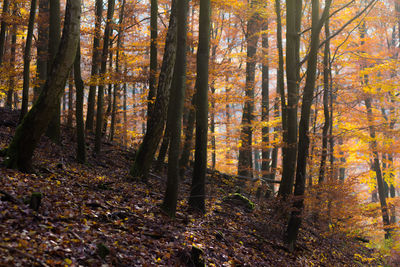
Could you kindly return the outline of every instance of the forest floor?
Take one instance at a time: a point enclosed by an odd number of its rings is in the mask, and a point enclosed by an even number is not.
[[[187,201],[190,184],[190,172],[180,186],[180,195],[177,214],[174,220],[164,215],[159,208],[163,198],[166,178],[165,170],[153,171],[148,184],[129,181],[128,171],[134,155],[133,151],[112,143],[104,143],[101,157],[92,157],[91,145],[88,154],[88,163],[84,165],[75,162],[75,138],[72,130],[63,128],[62,145],[55,145],[44,136],[35,152],[34,161],[35,173],[27,174],[0,167],[0,266],[156,266],[195,266],[195,253],[199,253],[207,266],[377,266],[384,262],[377,252],[367,248],[354,239],[340,232],[328,233],[313,227],[306,220],[300,232],[297,251],[288,252],[282,240],[285,224],[276,201],[263,198],[258,201],[251,197],[255,204],[254,211],[236,201],[223,201],[229,193],[235,193],[235,179],[220,175],[216,172],[209,174],[207,181],[207,213],[203,216],[188,212]],[[0,109],[0,150],[8,145],[15,130],[18,113]],[[37,212],[29,208],[29,198],[33,192],[41,192],[42,202]],[[91,144],[93,140],[89,135],[87,144]]]

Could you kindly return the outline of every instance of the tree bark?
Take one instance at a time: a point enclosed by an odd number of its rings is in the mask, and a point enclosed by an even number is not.
[[[56,58],[52,64],[51,71],[39,97],[32,108],[27,114],[17,129],[13,139],[10,144],[7,150],[7,154],[5,163],[8,168],[14,168],[23,171],[30,171],[33,153],[40,138],[46,129],[53,113],[57,107],[57,101],[60,97],[72,66],[76,54],[79,35],[80,13],[80,0],[68,0],[66,9],[63,36]]]
[[[36,85],[34,88],[34,100],[38,100],[37,99],[40,93],[41,88],[46,80],[48,71],[47,66],[48,56],[48,52],[49,30],[48,32],[49,24],[49,0],[39,0],[38,28],[37,53],[37,78]]]
[[[157,58],[158,54],[158,43],[157,45],[158,31],[157,21],[158,19],[158,0],[151,0],[151,4],[150,33],[150,63],[149,84],[148,103],[147,112],[147,116],[150,117],[152,113],[152,110],[154,106],[155,97],[157,93],[157,72],[158,62]]]
[[[330,60],[330,43],[329,41],[325,43],[323,66],[323,83],[324,88],[323,93],[324,120],[322,136],[322,150],[320,166],[318,180],[319,184],[323,183],[325,179],[326,167],[326,161],[328,153],[328,135],[331,123],[330,122],[329,100],[330,88],[330,68],[329,64]],[[325,23],[325,36],[329,36],[329,18]]]
[[[9,86],[7,93],[6,107],[7,107],[12,110],[13,98],[15,91],[15,71],[16,52],[17,38],[17,26],[15,23],[12,28],[11,35],[12,35],[11,40],[10,62],[11,74],[10,79],[8,84]],[[13,9],[16,11],[17,7]],[[15,108],[17,108],[16,105]]]
[[[83,115],[84,90],[84,83],[81,76],[81,65],[80,67],[81,60],[81,56],[80,41],[79,41],[73,68],[74,72],[74,78],[76,90],[76,118],[77,140],[77,161],[82,164],[86,162],[86,154],[85,133],[85,129]]]
[[[123,22],[125,6],[125,0],[120,0],[121,5],[120,10],[118,26],[118,30],[117,47],[116,53],[115,68],[118,80],[121,78],[120,67],[120,52],[122,47],[123,29]],[[118,108],[119,106],[119,95],[120,87],[119,80],[118,84],[114,85],[113,104],[111,123],[110,130],[110,140],[113,141],[115,133],[115,126]]]
[[[196,132],[195,155],[195,160],[189,200],[189,206],[193,209],[205,213],[205,185],[207,162],[207,145],[208,141],[207,137],[208,131],[208,78],[210,38],[211,10],[210,0],[200,0],[199,31],[199,41],[197,55],[197,62],[196,113]]]
[[[282,165],[283,170],[282,177],[282,181],[279,190],[278,195],[285,198],[293,192],[293,186],[296,167],[297,141],[297,135],[298,129],[297,122],[298,100],[298,96],[300,76],[299,74],[300,66],[299,50],[300,46],[300,36],[302,4],[302,0],[288,0],[286,6],[287,21],[286,40],[286,65],[287,87],[287,92],[288,92],[286,109],[285,109],[286,117],[283,117],[284,143],[284,148]],[[285,115],[282,111],[282,116]]]
[[[20,123],[28,111],[29,92],[30,74],[31,49],[35,18],[36,12],[36,8],[37,0],[31,0],[31,7],[28,26],[26,41],[24,55],[23,83],[22,102],[22,106],[19,121]]]
[[[254,119],[254,98],[255,76],[255,70],[256,62],[255,58],[257,50],[258,35],[257,33],[259,29],[259,15],[257,11],[256,2],[253,0],[250,5],[251,12],[251,16],[248,20],[246,38],[247,44],[246,73],[245,98],[244,102],[241,125],[239,154],[238,163],[238,175],[250,177],[253,177],[252,146],[253,132],[252,123]]]
[[[269,123],[269,67],[269,63],[268,59],[269,55],[268,24],[268,18],[263,18],[262,39],[263,56],[262,65],[262,110],[261,119],[263,123]],[[262,177],[267,177],[271,178],[271,158],[269,146],[270,144],[270,139],[269,135],[270,129],[268,125],[262,127],[262,163],[261,165]],[[274,184],[268,184],[270,193],[274,193]]]
[[[57,53],[60,42],[61,25],[60,4],[60,0],[50,0],[50,5],[49,22],[50,20],[49,29],[49,59],[48,66],[51,66],[53,61],[54,61]],[[57,99],[58,103],[57,104],[58,108],[55,109],[54,113],[47,130],[46,134],[52,141],[56,143],[60,143],[61,134],[60,131],[61,103],[61,99]]]
[[[99,47],[100,47],[101,29],[102,18],[103,8],[103,0],[96,0],[95,5],[95,27],[93,41],[92,59],[91,78],[91,83],[89,89],[87,107],[86,127],[86,131],[93,131],[94,123],[95,104],[96,92],[96,86],[98,77],[97,77],[99,69],[100,61],[100,55],[101,55]]]
[[[111,25],[113,16],[114,14],[115,0],[109,0],[108,3],[107,15],[107,19],[105,28],[104,32],[103,47],[101,61],[100,76],[101,82],[99,86],[98,85],[97,106],[96,120],[95,143],[94,152],[97,156],[100,153],[102,141],[103,125],[103,116],[104,94],[104,83],[107,66],[107,60],[109,49],[110,35],[112,31]]]
[[[187,23],[187,18],[189,2],[188,0],[178,0],[177,17],[177,33],[178,37],[177,42],[177,52],[174,72],[175,86],[171,88],[171,93],[169,101],[169,118],[173,119],[170,123],[169,133],[170,137],[170,145],[168,157],[167,186],[162,208],[170,217],[174,217],[175,215],[178,197],[179,181],[179,162],[181,139],[182,118],[186,87],[186,69],[187,61],[186,57]]]
[[[319,35],[323,25],[329,14],[330,5],[332,0],[326,0],[324,10],[320,20],[319,17],[319,0],[312,0],[312,31],[311,36],[310,51],[308,55],[308,62],[306,74],[306,81],[303,94],[301,111],[301,115],[299,127],[299,136],[297,162],[296,179],[294,194],[297,197],[293,204],[293,210],[291,213],[286,233],[286,242],[288,245],[290,250],[294,250],[297,237],[302,221],[301,215],[304,208],[304,197],[306,177],[307,161],[309,149],[309,126],[311,107],[314,93],[316,78],[317,59],[319,47]]]
[[[8,23],[6,17],[8,16],[9,10],[10,1],[8,0],[4,0],[3,3],[2,18],[1,22],[0,37],[0,66],[1,66],[3,62],[5,42],[6,40],[6,34],[8,26]]]
[[[130,171],[131,176],[141,179],[143,182],[147,182],[147,177],[164,129],[167,114],[168,102],[174,67],[175,63],[177,35],[176,0],[173,0],[172,5],[168,31],[167,34],[163,62],[158,83],[157,94],[152,114],[148,119],[147,127],[145,135],[137,153],[134,163]]]

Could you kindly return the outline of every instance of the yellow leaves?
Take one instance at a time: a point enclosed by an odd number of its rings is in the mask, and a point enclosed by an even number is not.
[[[72,260],[71,260],[68,258],[64,259],[64,260],[67,265],[71,265],[72,264]]]

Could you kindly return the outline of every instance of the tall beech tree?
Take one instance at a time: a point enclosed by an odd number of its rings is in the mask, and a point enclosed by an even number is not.
[[[253,133],[252,121],[254,120],[254,101],[255,73],[256,59],[257,45],[259,37],[258,33],[260,28],[260,21],[258,10],[258,2],[254,0],[250,4],[250,17],[247,24],[246,40],[247,42],[246,71],[245,99],[243,108],[240,137],[240,142],[238,164],[238,174],[242,176],[253,177],[252,151]]]
[[[153,108],[156,94],[157,86],[157,75],[158,59],[157,61],[158,53],[158,27],[157,23],[158,17],[158,0],[151,0],[150,29],[150,62],[149,85],[148,101],[147,110],[147,115],[150,116]]]
[[[20,117],[19,121],[21,122],[23,118],[28,111],[29,92],[30,76],[31,49],[32,43],[33,34],[36,12],[37,0],[33,0],[31,3],[28,27],[26,40],[24,54],[24,59],[23,82],[22,105],[21,110]]]
[[[138,150],[133,164],[130,171],[131,176],[141,179],[143,182],[147,182],[147,177],[156,151],[162,136],[167,115],[168,102],[173,75],[174,65],[175,67],[177,35],[177,15],[176,17],[177,7],[176,0],[172,0],[171,12],[169,24],[166,38],[164,54],[162,66],[159,77],[156,98],[153,110],[148,118],[146,130],[143,140]]]
[[[2,65],[3,61],[5,47],[6,35],[8,24],[7,18],[9,11],[10,1],[8,0],[4,0],[2,8],[3,8],[2,13],[2,17],[0,27],[1,27],[0,32],[0,66]]]
[[[48,52],[49,56],[47,65],[51,66],[53,61],[54,61],[60,44],[61,34],[61,25],[60,4],[60,0],[50,0],[49,25],[49,43]],[[61,121],[61,97],[57,102],[58,108],[54,112],[53,116],[47,129],[46,134],[51,140],[56,143],[60,143],[61,134],[60,129]],[[48,68],[48,74],[50,74],[50,70]]]
[[[199,41],[197,55],[197,66],[196,89],[196,122],[195,157],[194,167],[189,200],[189,206],[193,209],[205,213],[205,184],[207,164],[208,122],[208,79],[209,75],[208,71],[209,67],[210,30],[211,18],[211,5],[210,0],[200,0],[199,31]]]
[[[310,47],[308,58],[306,74],[306,80],[303,93],[299,130],[299,136],[296,176],[296,180],[294,194],[297,197],[293,204],[293,209],[290,216],[286,234],[286,241],[290,249],[294,249],[302,219],[301,215],[304,208],[304,197],[306,177],[307,177],[306,173],[309,144],[309,126],[311,107],[313,100],[316,80],[317,58],[320,44],[319,37],[322,28],[329,15],[330,7],[332,0],[326,0],[323,12],[320,19],[320,13],[319,0],[312,0],[312,23]]]
[[[287,0],[286,5],[286,71],[287,93],[287,101],[286,99],[284,91],[281,91],[282,115],[282,125],[284,133],[283,137],[284,145],[282,163],[282,181],[279,189],[278,196],[285,197],[293,192],[294,177],[296,168],[297,142],[297,138],[298,130],[297,125],[298,101],[300,74],[300,38],[302,10],[302,0]]]
[[[7,150],[5,163],[8,168],[13,168],[27,172],[32,170],[32,159],[33,153],[40,138],[46,129],[53,114],[58,107],[57,104],[60,98],[64,88],[70,71],[74,61],[77,50],[80,25],[80,0],[68,0],[66,6],[63,34],[57,55],[50,69],[50,74],[43,87],[38,99],[19,125],[11,142]]]
[[[78,46],[74,63],[73,68],[73,72],[76,90],[76,114],[75,112],[76,120],[77,147],[77,161],[80,163],[86,163],[86,152],[85,133],[84,120],[83,116],[84,94],[84,83],[81,76],[81,54],[80,39],[78,45]]]
[[[36,48],[37,46],[37,62],[36,60],[37,69],[36,84],[34,88],[34,99],[36,100],[40,93],[40,90],[44,83],[46,79],[48,70],[47,69],[48,54],[49,30],[49,0],[39,0],[39,7],[38,20],[37,18],[38,24],[38,34]]]
[[[91,75],[91,80],[89,89],[87,105],[86,130],[89,131],[93,131],[94,123],[95,103],[96,91],[97,77],[99,69],[100,61],[100,57],[101,55],[99,47],[100,47],[101,31],[102,16],[103,10],[103,0],[96,0],[95,5],[95,26],[93,40],[92,54]]]
[[[125,10],[125,5],[126,1],[125,0],[121,0],[120,3],[120,10],[118,26],[117,48],[116,50],[115,69],[118,80],[121,79],[120,60],[120,54],[122,49],[123,33],[124,35],[123,26]],[[117,118],[118,100],[118,96],[120,89],[120,83],[114,85],[113,97],[112,112],[111,120],[110,133],[110,138],[111,142],[114,138],[115,132],[115,126]]]
[[[186,55],[187,51],[186,47],[187,35],[187,21],[189,2],[188,0],[178,0],[177,15],[177,36],[177,52],[174,73],[175,85],[171,88],[171,92],[169,100],[168,116],[171,120],[169,130],[170,141],[168,159],[167,186],[162,208],[170,216],[174,218],[177,204],[179,184],[179,162],[181,147],[181,140],[182,118],[186,87],[186,68],[187,62]]]
[[[99,73],[101,81],[100,85],[98,86],[97,103],[96,123],[95,140],[95,144],[94,151],[96,154],[100,154],[103,132],[103,123],[104,117],[103,119],[104,112],[103,114],[104,96],[104,86],[105,76],[107,69],[107,60],[109,53],[109,49],[110,37],[112,30],[112,21],[114,13],[115,5],[115,0],[109,0],[108,2],[107,17],[106,24],[104,32],[103,45],[101,61],[100,73]]]

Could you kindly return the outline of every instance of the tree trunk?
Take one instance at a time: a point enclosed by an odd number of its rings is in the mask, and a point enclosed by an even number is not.
[[[170,217],[175,217],[178,196],[179,182],[179,162],[181,138],[182,118],[186,87],[186,67],[187,61],[186,57],[187,23],[187,18],[189,2],[188,0],[178,0],[177,17],[177,33],[178,37],[177,42],[177,51],[175,69],[174,68],[175,85],[171,90],[170,101],[168,110],[170,114],[169,118],[174,118],[170,123],[170,145],[168,159],[167,186],[162,208]]]
[[[118,26],[118,33],[117,44],[116,57],[115,66],[116,74],[119,81],[121,77],[120,68],[120,52],[122,44],[123,32],[123,23],[125,4],[125,0],[120,0],[121,5],[120,10]],[[120,85],[119,83],[115,85],[114,84],[113,105],[111,122],[110,131],[110,141],[113,141],[115,133],[115,126],[118,108],[119,106],[119,95]]]
[[[252,150],[253,129],[252,125],[254,118],[253,111],[254,113],[254,98],[255,76],[256,57],[259,25],[259,15],[257,11],[256,2],[253,0],[250,5],[251,13],[247,26],[247,31],[246,35],[247,47],[246,70],[246,75],[245,102],[244,102],[241,125],[239,154],[238,163],[238,175],[249,177],[253,177]]]
[[[73,74],[71,71],[68,85],[69,83],[68,96],[68,108],[67,123],[67,127],[72,128],[73,122],[73,92],[74,88],[73,83]]]
[[[73,68],[74,72],[74,78],[76,90],[76,118],[77,140],[77,161],[82,164],[86,162],[86,155],[85,134],[83,114],[84,90],[84,83],[81,76],[81,69],[80,65],[81,61],[81,56],[80,41],[79,41],[74,64]]]
[[[137,153],[134,163],[130,171],[131,176],[139,178],[144,182],[147,182],[147,177],[156,151],[163,133],[164,128],[167,115],[168,102],[172,80],[173,72],[175,63],[177,35],[176,0],[173,0],[172,5],[168,31],[167,34],[163,62],[158,83],[157,94],[152,114],[148,119],[147,127],[145,135]]]
[[[322,135],[322,150],[320,166],[319,173],[319,178],[318,180],[319,184],[323,183],[325,179],[326,167],[326,160],[328,152],[328,133],[331,125],[330,120],[329,102],[330,84],[330,68],[329,64],[330,60],[330,43],[329,41],[325,43],[323,65],[324,69],[323,78],[324,87],[323,94],[324,119],[324,123]],[[325,36],[330,36],[329,31],[329,18],[325,24]]]
[[[21,123],[23,118],[28,111],[29,92],[30,74],[31,49],[35,18],[36,12],[36,8],[37,0],[31,0],[31,7],[28,26],[26,41],[24,55],[24,62],[23,79],[22,106],[19,121]]]
[[[207,145],[208,141],[207,137],[208,133],[208,80],[210,32],[211,16],[211,7],[210,0],[200,0],[199,31],[199,40],[197,56],[196,101],[196,132],[195,155],[195,159],[191,189],[189,200],[189,206],[193,209],[205,213],[205,185],[207,162]]]
[[[37,99],[40,93],[41,88],[46,80],[48,71],[47,66],[48,56],[48,49],[49,33],[48,29],[49,23],[49,0],[39,0],[38,28],[37,51],[37,77],[36,85],[34,88],[34,100],[38,100]]]
[[[301,215],[304,208],[304,197],[306,176],[307,162],[309,146],[309,126],[311,107],[313,98],[316,79],[317,58],[319,47],[319,35],[323,25],[329,14],[330,5],[332,0],[326,0],[324,10],[320,20],[319,17],[319,0],[312,0],[312,31],[311,36],[310,51],[308,55],[308,62],[306,74],[306,81],[303,94],[300,123],[299,126],[299,136],[297,162],[296,179],[294,194],[297,197],[293,204],[293,207],[287,228],[286,235],[286,242],[288,245],[290,250],[294,250],[297,237],[302,220]]]
[[[32,158],[34,150],[40,138],[46,129],[53,114],[57,107],[57,103],[60,98],[73,63],[76,54],[79,35],[80,13],[80,0],[68,0],[66,9],[63,33],[63,37],[56,58],[52,64],[51,71],[39,97],[32,108],[27,114],[17,129],[13,138],[7,150],[7,159],[5,163],[8,168],[14,168],[23,171],[30,171]]]
[[[51,66],[53,61],[54,61],[57,53],[60,42],[61,25],[60,4],[60,0],[50,0],[50,9],[49,18],[50,22],[49,29],[49,59],[48,66]],[[58,108],[55,109],[54,113],[47,130],[46,134],[52,141],[56,143],[60,143],[60,125],[61,109],[60,111],[61,103],[61,99],[57,99],[58,103],[57,104]],[[64,92],[65,88],[62,88]]]
[[[87,105],[86,130],[92,132],[94,125],[95,102],[96,94],[96,86],[98,77],[97,77],[99,69],[100,59],[100,49],[101,28],[103,8],[103,0],[96,0],[95,5],[95,27],[93,41],[92,59],[91,78],[91,84],[89,89],[88,100]]]
[[[112,20],[114,14],[115,0],[109,0],[108,3],[107,16],[107,20],[104,32],[103,47],[101,61],[100,75],[102,81],[98,87],[97,104],[96,122],[95,143],[94,152],[97,156],[100,153],[102,141],[103,125],[103,121],[104,89],[104,79],[105,81],[104,75],[106,74],[107,66],[107,59],[109,50],[110,36],[112,30],[111,26]]]
[[[269,123],[269,63],[268,59],[269,55],[269,51],[268,28],[268,18],[263,18],[262,39],[263,56],[262,65],[262,110],[261,119],[263,123]],[[262,160],[261,169],[262,177],[267,177],[271,178],[271,161],[269,145],[270,145],[270,139],[269,134],[270,130],[269,125],[262,127]],[[269,191],[273,194],[274,192],[274,186],[271,182],[269,185],[268,183]]]
[[[287,21],[286,42],[286,65],[287,87],[287,93],[288,91],[286,110],[285,109],[286,117],[282,117],[283,125],[283,129],[286,133],[284,133],[284,147],[282,167],[283,168],[282,181],[279,190],[279,196],[285,198],[292,193],[293,189],[294,178],[296,167],[297,141],[297,134],[298,130],[297,125],[298,96],[300,76],[299,74],[300,66],[299,52],[300,44],[300,36],[302,4],[302,0],[288,0],[286,6]],[[283,111],[281,115],[285,115]]]
[[[182,154],[180,160],[180,177],[183,178],[189,162],[189,159],[193,144],[193,138],[195,122],[196,117],[195,108],[195,99],[196,94],[194,94],[192,98],[192,104],[190,108],[186,128],[184,129],[184,133],[185,139],[183,145]],[[196,84],[194,88],[197,88]]]
[[[12,34],[11,41],[10,62],[11,75],[10,78],[9,83],[9,87],[7,92],[7,96],[6,105],[9,109],[12,109],[13,100],[13,96],[15,91],[15,71],[16,52],[17,38],[17,26],[15,23],[12,28],[11,36]],[[17,108],[16,105],[15,108]]]
[[[2,18],[1,22],[0,37],[0,66],[1,66],[3,62],[5,42],[6,40],[6,34],[8,26],[8,24],[7,19],[5,19],[8,15],[9,11],[9,7],[10,3],[9,0],[4,0],[3,3]]]
[[[157,25],[158,15],[158,0],[151,0],[151,9],[150,28],[151,34],[150,39],[150,63],[149,84],[148,103],[147,112],[147,116],[150,117],[152,113],[152,110],[154,106],[154,103],[157,92],[156,93],[157,87],[157,72],[158,62],[157,57],[158,53],[157,49],[158,45],[157,43],[158,33]]]

